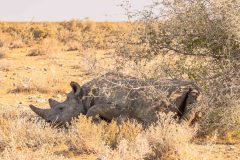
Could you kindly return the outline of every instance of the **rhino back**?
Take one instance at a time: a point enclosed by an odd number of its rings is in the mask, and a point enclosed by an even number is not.
[[[167,79],[158,81],[152,79],[144,80],[129,76],[125,76],[120,74],[108,73],[89,82],[83,85],[83,88],[85,88],[87,95],[91,101],[91,105],[87,106],[90,107],[95,104],[114,104],[119,107],[124,107],[121,114],[126,116],[129,118],[133,118],[139,121],[144,122],[149,122],[157,120],[156,113],[160,111],[177,111],[173,106],[183,100],[184,96],[186,95],[190,88],[197,89],[193,82],[189,81],[175,80],[171,80]]]

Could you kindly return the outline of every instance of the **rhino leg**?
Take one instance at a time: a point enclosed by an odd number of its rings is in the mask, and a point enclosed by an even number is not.
[[[115,118],[119,117],[121,115],[121,111],[120,107],[114,104],[98,104],[93,106],[88,110],[88,111],[86,115],[88,117],[92,117],[94,122],[98,122],[101,119],[108,121],[108,122]]]
[[[199,118],[197,117],[200,116],[201,112],[200,114],[200,109],[197,104],[198,101],[200,100],[201,96],[199,96],[199,92],[198,92],[195,90],[190,90],[190,91],[187,96],[184,112],[180,120],[180,122],[186,122],[190,124],[194,121],[195,118]]]

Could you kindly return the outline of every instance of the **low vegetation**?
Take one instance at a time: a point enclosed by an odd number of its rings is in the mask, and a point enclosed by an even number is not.
[[[195,0],[191,1],[185,0],[174,1],[168,0],[158,0],[141,12],[131,12],[128,2],[125,5],[129,15],[135,23],[139,23],[141,27],[138,26],[129,34],[129,38],[120,42],[117,49],[117,55],[123,57],[121,65],[125,65],[126,58],[134,63],[134,68],[146,68],[146,66],[152,70],[143,71],[143,76],[156,78],[160,77],[164,77],[196,80],[201,87],[204,94],[205,106],[207,109],[205,114],[205,121],[202,126],[205,130],[210,127],[205,123],[209,123],[216,127],[211,127],[212,131],[218,130],[221,135],[228,135],[229,128],[225,127],[236,123],[237,117],[232,113],[239,109],[240,77],[240,45],[239,41],[240,37],[240,26],[239,5],[239,1],[213,0]],[[239,133],[238,125],[234,125],[234,133]],[[221,128],[215,126],[221,126]],[[207,135],[209,132],[205,132]]]
[[[200,152],[197,147],[196,142],[212,143],[212,139],[225,144],[236,144],[240,142],[240,59],[240,31],[239,1],[217,0],[181,0],[177,1],[165,0],[158,0],[141,12],[132,12],[129,4],[124,2],[123,6],[128,12],[131,22],[95,22],[88,19],[82,20],[74,20],[63,22],[30,22],[26,23],[14,22],[0,22],[0,80],[4,89],[0,89],[0,108],[0,159],[97,159],[101,160],[110,159],[201,159],[210,158],[207,152]],[[34,116],[27,107],[29,101],[26,101],[25,107],[15,103],[17,99],[36,94],[48,97],[57,94],[63,95],[67,90],[70,80],[76,80],[82,84],[86,81],[110,70],[117,70],[139,78],[175,78],[187,80],[194,80],[201,88],[203,95],[202,101],[198,104],[203,116],[198,121],[198,126],[179,125],[171,116],[160,113],[158,122],[146,128],[133,121],[120,125],[115,122],[95,124],[82,115],[67,129],[54,128]],[[5,96],[13,98],[4,104]],[[23,57],[19,66],[19,61],[15,61],[16,57]],[[31,60],[33,64],[29,65],[26,60]],[[154,12],[159,9],[160,13]]]
[[[1,49],[0,50],[0,59],[5,58],[6,52],[5,54],[5,50]]]
[[[14,22],[10,23],[0,22],[0,30],[1,40],[0,46],[8,47],[12,49],[17,48],[28,47],[36,45],[42,44],[46,50],[52,48],[60,49],[64,49],[68,51],[82,50],[90,48],[99,49],[113,49],[118,36],[123,36],[126,32],[130,31],[131,26],[129,23],[111,22],[100,22],[98,23],[87,19],[81,21],[77,20],[73,20],[59,23],[34,23],[36,22],[28,23],[16,23]]]
[[[8,159],[10,155],[11,159],[53,159],[63,159],[80,158],[84,159],[84,155],[92,155],[87,158],[112,159],[199,159],[200,156],[190,142],[195,133],[195,131],[187,126],[178,124],[173,120],[172,115],[160,114],[158,122],[147,129],[143,129],[143,127],[135,122],[128,122],[118,126],[115,121],[109,124],[103,122],[97,125],[92,123],[91,119],[81,116],[71,125],[69,129],[61,129],[53,128],[47,124],[36,119],[27,111],[17,111],[13,108],[8,109],[5,108],[1,108],[0,119],[1,150],[0,159]]]

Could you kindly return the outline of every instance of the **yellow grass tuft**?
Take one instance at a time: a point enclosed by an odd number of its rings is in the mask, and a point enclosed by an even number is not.
[[[33,117],[27,109],[24,114],[17,109],[11,108],[7,109],[3,106],[0,110],[0,141],[1,145],[0,150],[0,159],[44,159],[94,159],[98,158],[114,160],[117,159],[126,160],[133,159],[133,160],[146,159],[202,159],[197,153],[190,141],[194,133],[194,131],[187,126],[178,124],[173,120],[171,115],[160,114],[161,119],[158,122],[147,129],[143,129],[139,123],[127,121],[127,123],[117,126],[115,121],[109,124],[102,122],[98,124],[93,124],[91,119],[81,116],[73,122],[73,124],[67,129],[60,129],[54,128],[42,121],[33,118]]]

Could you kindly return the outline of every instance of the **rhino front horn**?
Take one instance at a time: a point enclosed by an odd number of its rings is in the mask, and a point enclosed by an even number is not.
[[[30,105],[28,106],[32,109],[31,110],[44,119],[47,120],[48,116],[48,114],[50,111],[50,109],[41,109],[36,107],[32,105]]]

